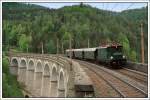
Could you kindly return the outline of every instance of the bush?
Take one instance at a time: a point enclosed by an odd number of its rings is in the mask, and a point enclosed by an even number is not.
[[[9,66],[8,68],[9,64],[8,59],[6,56],[2,59],[2,69],[4,73],[9,74]]]
[[[134,62],[137,62],[136,55],[136,53],[133,49],[130,54],[130,60]]]
[[[2,73],[3,71],[2,78],[2,92],[3,90],[2,95],[4,97],[8,97],[6,98],[11,97],[23,97],[23,92],[22,94],[21,88],[18,82],[17,83],[17,79],[16,76],[10,74],[9,69],[9,64],[8,59],[5,55],[2,60]]]

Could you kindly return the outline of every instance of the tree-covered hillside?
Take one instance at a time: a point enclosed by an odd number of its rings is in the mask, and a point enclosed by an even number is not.
[[[82,48],[87,47],[87,42],[89,38],[90,43],[90,47],[100,46],[98,45],[103,42],[110,41],[108,42],[115,41],[121,43],[124,47],[124,51],[127,56],[129,60],[136,61],[140,62],[141,57],[140,56],[141,52],[140,46],[141,48],[140,41],[141,40],[140,33],[140,24],[143,22],[145,42],[144,40],[145,48],[145,58],[147,64],[148,50],[148,14],[147,16],[148,11],[147,7],[145,8],[130,10],[124,11],[119,13],[115,12],[105,11],[100,9],[94,8],[88,5],[83,4],[71,6],[66,6],[59,9],[50,9],[35,5],[28,4],[22,3],[8,3],[2,3],[3,10],[2,8],[3,18],[3,50],[7,50],[9,46],[18,50],[26,52],[26,51],[30,52],[41,53],[41,45],[43,42],[44,48],[44,53],[56,53],[56,45],[58,39],[59,45],[59,53],[62,53],[62,50],[69,48],[69,38],[71,35],[72,39],[73,48]]]

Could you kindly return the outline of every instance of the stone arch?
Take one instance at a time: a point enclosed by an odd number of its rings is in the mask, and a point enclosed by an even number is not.
[[[21,58],[20,62],[20,66],[18,67],[25,68],[27,67],[27,62],[25,58]]]
[[[43,68],[41,60],[38,60],[35,67],[35,72],[42,72],[43,70],[42,71]]]
[[[15,57],[14,56],[11,60],[11,66],[13,66],[18,67],[19,62],[17,58]],[[17,65],[18,66],[16,66],[16,65]]]
[[[59,75],[59,82],[58,80],[59,85],[58,83],[59,88],[64,89],[65,89],[65,78],[64,71],[62,70],[60,70]]]
[[[58,84],[58,97],[65,97],[65,75],[63,69],[61,67],[59,74],[59,78],[58,81],[59,79]]]
[[[19,62],[17,58],[15,57],[14,56],[11,60],[10,65],[11,65],[9,69],[10,69],[10,73],[14,75],[18,75],[18,70]]]
[[[32,91],[33,86],[34,84],[33,85],[34,79],[34,75],[35,63],[34,59],[29,59],[28,62],[27,71],[26,78],[27,76],[27,81],[26,82],[27,88],[30,88],[28,90]]]
[[[55,63],[52,65],[52,70],[51,74],[52,72],[51,77],[51,88],[50,93],[51,97],[57,97],[57,93],[58,87],[57,82],[58,84],[58,78],[57,80],[58,76],[57,67]]]
[[[48,62],[47,61],[44,65],[43,72],[42,85],[41,96],[44,97],[49,97],[50,95],[50,67]]]
[[[21,58],[20,61],[18,72],[18,81],[23,82],[21,83],[25,85],[26,81],[26,74],[27,62],[25,58]]]
[[[42,78],[43,74],[42,76],[43,72],[43,64],[41,60],[37,60],[35,68],[34,79],[34,88],[35,94],[39,95],[40,96],[41,96],[41,92],[42,82]]]
[[[52,67],[52,73],[51,77],[52,75],[51,81],[57,81],[58,75],[57,68],[56,64],[53,64]]]
[[[44,65],[43,75],[46,76],[50,76],[50,65],[46,62]]]
[[[33,59],[29,59],[28,66],[28,68],[26,69],[30,70],[34,70],[35,64],[35,63]]]

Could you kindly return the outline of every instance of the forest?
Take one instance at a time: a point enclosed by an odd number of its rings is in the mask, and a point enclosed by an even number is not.
[[[21,90],[21,86],[16,80],[16,76],[10,75],[9,68],[8,56],[8,52],[10,49],[17,52],[32,53],[41,53],[42,44],[44,48],[44,53],[53,53],[53,54],[57,53],[57,43],[58,45],[58,53],[65,53],[65,50],[69,48],[69,43],[70,37],[72,42],[72,48],[88,48],[88,39],[90,47],[97,47],[101,45],[101,43],[108,42],[115,42],[120,43],[123,47],[124,54],[126,55],[128,60],[135,62],[141,62],[141,44],[140,46],[141,37],[140,32],[141,34],[140,26],[142,22],[143,26],[144,38],[145,60],[146,64],[148,61],[148,7],[144,7],[140,9],[136,9],[128,10],[130,9],[120,12],[114,12],[100,9],[89,6],[91,5],[86,5],[82,3],[78,5],[69,6],[65,6],[61,8],[57,9],[51,9],[44,7],[27,3],[3,2],[2,5],[2,37],[3,63],[2,68],[3,66],[3,73],[2,75],[3,79],[2,83],[3,87],[3,97],[23,97]]]
[[[8,50],[8,48],[13,48],[19,51],[26,52],[41,53],[41,45],[43,44],[45,53],[56,53],[56,45],[58,39],[59,49],[59,53],[64,53],[65,49],[69,48],[69,38],[72,37],[72,48],[83,48],[87,47],[87,42],[89,38],[90,43],[90,47],[95,47],[99,46],[102,42],[110,42],[114,41],[119,43],[123,45],[125,54],[129,60],[136,62],[140,62],[141,49],[140,42],[141,38],[140,33],[140,26],[142,22],[144,30],[145,58],[147,63],[148,47],[148,14],[147,7],[139,9],[128,10],[120,12],[113,12],[94,8],[89,5],[82,4],[78,5],[70,6],[65,6],[61,8],[57,9],[50,9],[40,6],[31,4],[17,3],[2,3],[3,19],[2,25],[3,31],[3,42],[4,50]]]
[[[140,42],[141,38],[140,34],[141,32],[140,27],[141,23],[143,24],[144,38],[145,59],[145,63],[147,63],[148,51],[148,7],[144,7],[140,9],[127,10],[120,12],[113,12],[92,7],[88,5],[82,3],[78,5],[69,6],[65,6],[61,8],[57,9],[51,9],[40,6],[34,4],[9,2],[9,3],[4,2],[2,5],[2,14],[3,12],[2,20],[3,44],[3,51],[7,51],[8,49],[12,48],[17,51],[37,53],[41,53],[41,49],[42,43],[44,48],[44,53],[56,53],[56,47],[57,41],[59,46],[59,53],[64,53],[65,49],[69,49],[69,40],[71,36],[72,42],[72,48],[86,48],[88,44],[87,45],[88,38],[90,43],[90,47],[95,47],[99,46],[102,42],[110,42],[114,41],[119,43],[123,45],[125,54],[129,60],[136,62],[141,62],[141,47]]]

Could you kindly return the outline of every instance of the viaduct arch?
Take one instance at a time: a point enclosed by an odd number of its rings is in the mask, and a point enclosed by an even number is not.
[[[9,62],[10,60],[10,72],[15,75],[17,76],[17,80],[23,85],[24,85],[26,91],[28,91],[29,92],[25,93],[25,97],[70,97],[81,97],[81,95],[77,95],[81,92],[87,92],[82,89],[81,91],[76,90],[75,86],[76,87],[80,87],[80,85],[84,85],[88,87],[89,88],[88,86],[92,85],[92,84],[88,77],[83,70],[83,69],[80,68],[79,64],[74,62],[71,65],[70,60],[69,60],[65,58],[47,54],[42,55],[38,54],[28,54],[20,53],[18,54],[10,53]],[[86,93],[81,93],[84,94]]]
[[[17,57],[11,57],[10,60],[10,67],[11,73],[12,73],[18,77],[18,81],[25,85],[27,89],[31,92],[37,97],[64,97],[66,96],[65,91],[67,91],[65,87],[66,87],[64,82],[66,82],[64,74],[67,71],[63,71],[66,70],[60,64],[56,63],[53,61],[39,59],[35,58]]]

